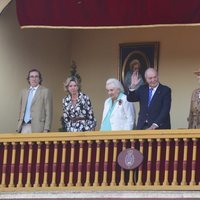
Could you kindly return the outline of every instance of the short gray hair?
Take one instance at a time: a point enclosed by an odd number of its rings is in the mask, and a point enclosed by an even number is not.
[[[156,69],[149,67],[151,68],[147,68],[145,72],[145,78],[146,78],[148,73],[151,72],[155,73],[157,76],[158,74],[157,70],[154,70]]]
[[[114,78],[111,78],[106,81],[106,86],[112,84],[115,86],[113,87],[120,89],[120,92],[124,93],[124,88],[120,81]]]

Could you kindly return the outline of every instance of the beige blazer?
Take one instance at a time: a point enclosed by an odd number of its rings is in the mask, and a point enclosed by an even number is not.
[[[36,91],[36,92],[32,101],[31,110],[31,118],[32,116],[31,124],[32,132],[42,132],[45,130],[49,130],[49,132],[51,128],[53,109],[53,104],[51,92],[46,88],[42,86],[39,86]],[[24,89],[26,90],[22,90],[20,100],[20,110],[18,122],[17,131],[20,132],[21,132],[21,130],[24,118],[26,105],[28,96],[28,89]]]

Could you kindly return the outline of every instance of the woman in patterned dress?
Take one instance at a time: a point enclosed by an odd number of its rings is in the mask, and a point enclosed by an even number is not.
[[[84,94],[80,91],[80,85],[78,79],[75,77],[68,77],[64,84],[64,90],[68,92],[67,96],[63,98],[63,117],[65,126],[65,130],[68,132],[73,132],[90,131],[95,129],[96,124],[96,120],[94,117],[93,111],[92,107],[91,102],[88,96]]]
[[[190,111],[188,119],[189,124],[188,127],[190,129],[195,129],[200,128],[200,88],[196,89],[195,89],[192,94],[190,107]],[[196,76],[199,83],[200,83],[200,69],[198,69],[198,70],[194,72]]]

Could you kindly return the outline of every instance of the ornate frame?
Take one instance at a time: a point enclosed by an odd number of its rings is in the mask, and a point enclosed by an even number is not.
[[[159,47],[159,42],[144,42],[142,43],[128,43],[120,44],[119,46],[120,50],[119,63],[119,67],[118,71],[119,79],[122,83],[125,89],[125,93],[126,91],[127,93],[128,87],[125,83],[125,77],[128,71],[131,70],[129,65],[131,61],[133,61],[135,59],[139,60],[139,61],[141,64],[140,72],[143,79],[144,81],[144,73],[147,68],[152,67],[158,70]]]

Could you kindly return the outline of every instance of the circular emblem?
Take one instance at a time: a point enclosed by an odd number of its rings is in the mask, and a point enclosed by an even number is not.
[[[132,169],[136,168],[142,163],[143,159],[143,154],[137,150],[133,148],[128,148],[130,149],[127,149],[121,152],[120,153],[117,160],[119,165],[124,169]]]

